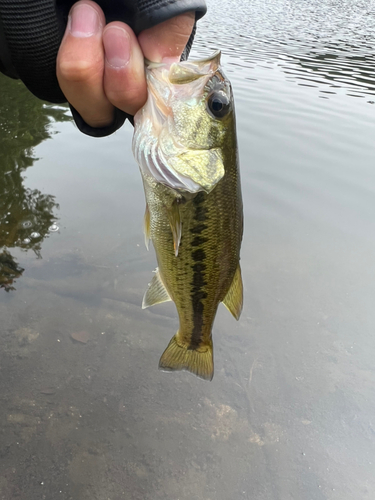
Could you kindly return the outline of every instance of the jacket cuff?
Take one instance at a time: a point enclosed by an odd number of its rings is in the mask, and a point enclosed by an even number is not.
[[[206,14],[207,8],[204,0],[160,0],[156,2],[140,2],[142,6],[135,17],[132,26],[135,33],[137,35],[142,31],[172,18],[178,15],[184,14],[188,12],[195,11],[195,20],[197,21]]]
[[[105,127],[92,127],[85,122],[82,117],[74,107],[70,105],[71,112],[74,120],[79,130],[83,133],[89,136],[98,138],[107,136],[113,133],[119,129],[124,123],[127,118],[133,125],[133,117],[130,115],[115,107],[115,112],[113,122],[109,125]]]

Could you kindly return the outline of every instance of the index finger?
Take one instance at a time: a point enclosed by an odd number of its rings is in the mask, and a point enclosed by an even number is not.
[[[138,35],[138,40],[144,55],[149,60],[155,62],[160,62],[163,60],[179,60],[190,38],[195,22],[195,12],[189,12],[172,18],[142,32]]]

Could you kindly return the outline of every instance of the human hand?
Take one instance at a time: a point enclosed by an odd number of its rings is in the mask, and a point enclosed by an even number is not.
[[[74,4],[70,12],[67,28],[57,58],[57,77],[61,88],[68,101],[78,112],[86,123],[92,127],[106,127],[113,122],[115,106],[128,114],[134,115],[145,103],[147,96],[147,90],[144,69],[144,58],[157,62],[167,59],[178,61],[191,35],[195,19],[194,12],[183,14],[141,32],[137,38],[131,28],[123,22],[117,21],[105,25],[105,17],[103,11],[94,1],[82,0]]]

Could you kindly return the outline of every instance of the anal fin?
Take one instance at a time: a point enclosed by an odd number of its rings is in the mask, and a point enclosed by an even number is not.
[[[225,297],[222,302],[235,318],[237,321],[241,315],[243,304],[243,286],[241,272],[240,264],[238,264],[233,280],[229,289]]]
[[[172,300],[167,291],[161,279],[160,274],[157,268],[155,274],[152,279],[147,290],[144,295],[142,305],[142,309],[161,303],[166,302]]]

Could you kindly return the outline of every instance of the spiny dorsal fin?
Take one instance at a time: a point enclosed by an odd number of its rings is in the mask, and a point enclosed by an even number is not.
[[[235,318],[237,321],[241,315],[243,304],[243,285],[242,281],[240,264],[238,264],[233,280],[229,289],[223,301],[222,302]]]
[[[166,302],[172,300],[169,295],[160,277],[159,269],[156,269],[155,274],[152,279],[147,290],[144,295],[142,305],[142,309],[161,303]]]
[[[179,333],[177,333],[171,340],[168,346],[162,355],[159,362],[159,369],[166,371],[173,371],[186,370],[201,378],[208,380],[212,380],[214,372],[213,359],[213,350],[212,341],[207,345],[199,347],[196,349],[189,349],[184,345],[179,345],[178,338]]]
[[[173,237],[175,255],[177,258],[180,242],[181,240],[182,224],[180,216],[179,206],[177,200],[175,200],[170,207],[167,207],[167,214],[171,229]]]
[[[144,217],[144,230],[145,244],[148,251],[149,249],[149,243],[151,235],[150,234],[150,213],[149,208],[147,202],[146,203],[146,207]]]

